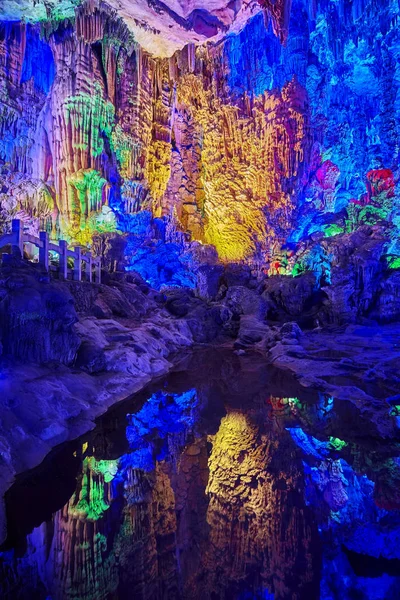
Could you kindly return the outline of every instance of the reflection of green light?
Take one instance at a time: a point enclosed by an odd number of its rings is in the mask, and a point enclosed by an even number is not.
[[[343,227],[338,226],[340,225],[334,224],[332,224],[324,228],[323,232],[326,238],[327,237],[332,237],[339,234],[343,233],[344,231]]]
[[[105,485],[113,480],[118,470],[118,460],[102,460],[98,461],[93,457],[86,457],[83,462],[83,472],[81,488],[78,502],[74,505],[74,497],[70,509],[70,514],[76,518],[95,521],[102,517],[104,513],[109,507],[105,497]]]
[[[302,408],[302,404],[298,398],[288,398],[288,403],[291,408]]]
[[[391,269],[400,269],[400,257],[395,257],[397,258],[393,258],[388,261],[388,267]]]
[[[341,451],[342,449],[348,445],[346,442],[338,438],[332,437],[330,437],[329,440],[329,444],[331,448],[337,451]]]
[[[400,416],[400,405],[396,405],[392,407],[391,406],[390,412],[390,416]]]

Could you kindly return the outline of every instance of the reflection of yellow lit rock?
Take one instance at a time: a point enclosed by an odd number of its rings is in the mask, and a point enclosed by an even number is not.
[[[209,478],[207,489],[209,500],[207,519],[210,528],[207,546],[202,559],[204,580],[198,580],[191,585],[204,586],[205,593],[212,589],[217,597],[222,595],[227,582],[248,580],[253,584],[273,592],[275,597],[282,600],[290,597],[290,590],[297,589],[303,591],[301,597],[315,597],[308,593],[308,585],[312,587],[316,572],[310,545],[317,534],[313,529],[303,496],[303,475],[301,462],[296,455],[296,449],[289,434],[281,431],[276,436],[270,429],[271,425],[260,420],[254,421],[247,415],[237,412],[232,412],[222,419],[217,434],[209,437],[212,447],[209,463]],[[301,570],[296,569],[299,560],[303,566]],[[255,571],[259,580],[254,582]]]
[[[269,442],[260,443],[258,439],[258,427],[250,422],[246,415],[238,413],[230,413],[221,420],[220,428],[213,441],[213,449],[209,461],[210,475],[207,492],[218,498],[230,498],[231,501],[246,502],[246,511],[257,512],[260,506],[265,506],[266,498],[264,498],[263,487],[265,480],[264,472],[269,460]]]

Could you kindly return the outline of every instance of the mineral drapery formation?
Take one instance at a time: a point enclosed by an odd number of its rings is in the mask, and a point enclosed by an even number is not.
[[[291,4],[291,0],[259,0],[259,4],[264,8],[267,18],[271,17],[275,34],[278,36],[282,43],[286,42],[288,35]]]
[[[17,543],[0,551],[0,595],[24,588],[24,597],[157,599],[166,598],[312,600],[319,598],[399,597],[392,570],[399,567],[399,517],[389,513],[400,508],[398,345],[400,310],[400,2],[391,0],[0,0],[0,235],[8,251],[0,267],[0,353],[5,359],[0,381],[1,436],[0,453],[7,487],[16,474],[40,462],[49,448],[86,431],[97,414],[127,390],[167,371],[178,353],[195,344],[224,343],[235,351],[215,381],[152,392],[124,418],[123,434],[99,444],[84,442],[70,458],[73,487],[56,493],[45,516],[32,523],[24,505],[18,516]],[[276,367],[293,371],[305,397],[268,394],[260,370],[243,390],[242,366],[252,348]],[[81,255],[47,245],[48,236],[92,251],[83,275]],[[365,573],[364,558],[377,570],[376,590]],[[104,279],[92,282],[92,256]],[[202,369],[203,381],[215,359],[209,353]],[[34,242],[41,231],[40,253]]]
[[[57,74],[42,108],[38,99],[36,128],[21,165],[22,176],[39,182],[48,192],[48,210],[54,232],[60,231],[75,240],[88,243],[93,232],[115,226],[115,220],[107,207],[127,215],[150,207],[156,216],[167,215],[174,210],[182,228],[190,232],[194,238],[215,245],[222,259],[239,260],[251,256],[266,238],[283,240],[288,233],[293,206],[293,181],[299,178],[306,147],[307,95],[295,79],[284,86],[281,92],[266,92],[256,99],[246,97],[234,103],[229,101],[229,91],[224,81],[226,66],[222,48],[198,49],[191,45],[169,60],[154,59],[144,53],[129,37],[127,30],[105,7],[97,9],[83,8],[78,11],[74,26],[64,24],[48,34],[52,70]],[[12,25],[4,40],[7,46],[14,37],[19,37],[21,57],[25,47],[26,27]],[[41,44],[38,30],[29,27],[29,34],[37,44]],[[16,74],[13,84],[17,86],[21,78]]]
[[[247,261],[273,273],[300,274],[303,270],[328,271],[332,263],[329,253],[303,243],[313,235],[328,237],[352,231],[364,224],[389,224],[387,254],[397,257],[397,174],[399,146],[398,69],[396,54],[400,41],[395,23],[399,13],[395,3],[332,2],[296,0],[257,3],[253,17],[241,31],[235,29],[219,43],[199,44],[196,38],[167,58],[148,53],[116,11],[103,2],[86,2],[56,18],[43,18],[42,23],[2,22],[0,40],[1,92],[0,153],[2,162],[0,196],[2,228],[6,230],[13,216],[22,217],[29,229],[47,228],[54,237],[62,236],[75,243],[91,244],[94,233],[119,232],[129,237],[126,254],[136,269],[140,257],[143,273],[156,272],[166,243],[173,243],[166,253],[177,256],[173,270],[177,274],[191,239],[216,248],[220,261]],[[185,263],[198,260],[190,254]]]

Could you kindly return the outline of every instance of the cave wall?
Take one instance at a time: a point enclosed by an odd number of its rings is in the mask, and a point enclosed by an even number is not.
[[[324,0],[295,0],[291,3],[261,3],[270,19],[258,13],[239,34],[229,34],[222,43],[197,46],[190,44],[169,58],[154,58],[141,48],[118,15],[103,2],[85,3],[67,18],[28,25],[17,22],[2,22],[0,32],[0,225],[5,230],[14,216],[22,217],[29,229],[47,228],[53,236],[88,245],[96,232],[136,232],[145,210],[154,218],[172,218],[174,227],[191,239],[216,246],[220,260],[260,262],[275,272],[292,272],[298,261],[307,267],[307,259],[296,254],[290,261],[284,243],[300,243],[317,231],[327,236],[349,231],[363,223],[394,222],[391,240],[397,241],[397,178],[399,147],[399,5],[397,1],[358,0],[351,2]]]

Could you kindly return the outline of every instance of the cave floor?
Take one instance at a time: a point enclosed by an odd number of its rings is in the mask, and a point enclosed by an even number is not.
[[[399,598],[400,568],[400,452],[396,394],[399,353],[400,328],[352,326],[345,329],[305,333],[294,343],[277,343],[269,352],[268,359],[259,352],[236,353],[230,348],[200,348],[184,356],[169,375],[163,375],[98,418],[93,430],[52,450],[40,466],[20,474],[5,496],[8,537],[0,554],[0,596],[6,598],[149,598],[270,599]]]
[[[351,401],[355,401],[356,396],[369,402],[374,398],[378,399],[391,398],[400,392],[400,326],[396,324],[380,326],[352,325],[308,332],[301,336],[296,342],[292,341],[288,344],[278,343],[269,351],[269,358],[274,365],[289,370],[295,374],[301,384],[307,387],[315,387],[330,393],[336,397],[345,398],[348,394]]]

